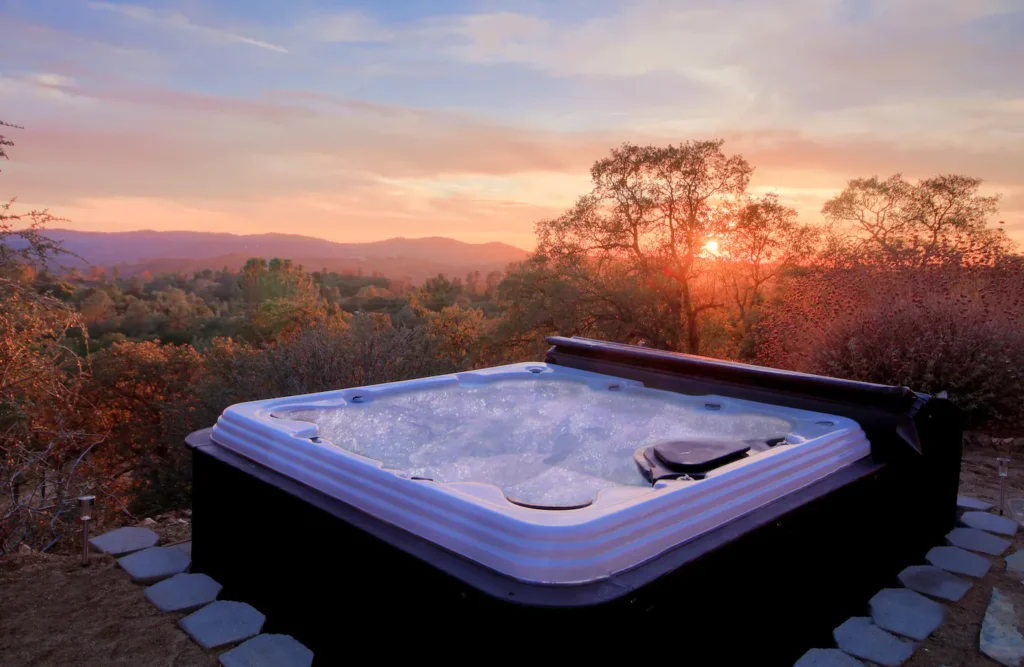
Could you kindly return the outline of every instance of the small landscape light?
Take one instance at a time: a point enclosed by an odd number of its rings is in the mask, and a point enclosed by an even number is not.
[[[1006,480],[1008,476],[1009,466],[1011,459],[1008,457],[997,457],[998,469],[998,474],[1000,478],[999,514],[1004,515],[1005,499],[1005,494]]]
[[[80,519],[82,523],[82,565],[88,565],[89,561],[89,523],[92,517],[95,496],[83,496],[78,498]]]

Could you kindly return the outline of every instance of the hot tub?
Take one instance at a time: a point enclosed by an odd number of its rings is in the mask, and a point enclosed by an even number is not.
[[[828,633],[908,565],[915,563],[953,526],[960,453],[960,417],[947,402],[900,388],[854,383],[581,339],[555,338],[545,363],[524,363],[444,376],[235,405],[226,410],[213,428],[193,434],[193,567],[223,583],[224,597],[248,601],[268,615],[267,631],[293,634],[329,663],[350,655],[337,644],[339,626],[366,639],[420,641],[446,650],[470,642],[503,641],[502,653],[528,655],[573,631],[649,636],[648,645],[682,629],[698,642],[685,649],[694,658],[715,645],[714,658],[782,665],[815,644],[828,645]],[[572,643],[573,656],[607,657],[603,643]],[[717,643],[742,616],[746,641]],[[758,642],[772,642],[768,656]]]
[[[690,396],[645,387],[642,382],[547,364],[525,363],[418,380],[236,405],[223,412],[211,435],[221,446],[402,529],[523,582],[557,584],[590,582],[617,574],[869,456],[871,446],[858,424],[846,418],[712,395]],[[680,443],[690,450],[701,445],[708,459],[666,470],[663,479],[646,477],[641,450]]]

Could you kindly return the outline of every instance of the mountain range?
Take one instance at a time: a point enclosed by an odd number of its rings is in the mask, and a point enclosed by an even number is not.
[[[108,268],[116,266],[123,277],[147,272],[156,273],[228,268],[237,270],[251,257],[290,259],[310,271],[321,270],[369,275],[373,273],[416,283],[441,272],[449,276],[462,276],[471,271],[487,272],[504,269],[509,263],[525,260],[529,252],[501,242],[474,244],[443,237],[399,238],[363,243],[338,243],[308,236],[274,233],[249,235],[188,231],[160,231],[92,232],[62,229],[48,229],[43,233],[75,256],[62,259],[61,264],[68,267],[102,266]]]

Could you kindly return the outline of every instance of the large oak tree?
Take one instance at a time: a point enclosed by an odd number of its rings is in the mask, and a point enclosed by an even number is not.
[[[574,319],[606,335],[643,341],[666,349],[696,353],[701,351],[700,315],[706,311],[720,306],[708,268],[715,260],[704,251],[708,241],[728,231],[735,204],[744,195],[753,169],[741,155],[727,155],[722,149],[722,139],[663,146],[621,145],[591,167],[592,190],[561,216],[537,223],[538,250],[532,270],[548,269],[558,277],[540,281],[550,286],[557,281],[557,294],[571,298],[579,314]],[[544,288],[533,280],[533,289]],[[604,331],[603,323],[615,331]]]

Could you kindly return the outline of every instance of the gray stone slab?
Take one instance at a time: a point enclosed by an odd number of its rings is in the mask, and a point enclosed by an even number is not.
[[[152,547],[118,559],[118,565],[127,572],[135,583],[144,584],[152,584],[185,571],[190,566],[190,556],[182,550],[168,547]]]
[[[945,536],[947,540],[951,545],[965,549],[991,555],[1001,555],[1010,546],[1010,542],[981,530],[970,528],[955,528]]]
[[[121,556],[153,547],[159,542],[159,536],[149,528],[129,527],[123,527],[89,539],[90,547],[94,550],[116,556]]]
[[[853,656],[882,665],[891,666],[900,665],[911,656],[915,648],[913,643],[903,641],[874,625],[869,617],[854,617],[847,620],[833,631],[833,636],[839,649]]]
[[[952,601],[959,601],[972,586],[971,582],[931,565],[909,566],[899,573],[898,578],[903,585],[910,589],[930,596]]]
[[[1024,550],[1018,550],[1005,559],[1007,570],[1011,572],[1024,572]]]
[[[205,574],[189,574],[181,573],[164,580],[146,589],[144,594],[161,612],[189,612],[214,601],[222,588],[220,584]]]
[[[1015,535],[1019,526],[1016,521],[1008,517],[975,511],[970,512],[966,512],[960,517],[960,521],[964,526],[1002,535],[1011,536]]]
[[[262,634],[248,640],[220,656],[220,664],[224,667],[308,667],[312,665],[314,655],[312,651],[290,636],[277,634]]]
[[[994,588],[983,620],[980,634],[979,647],[982,653],[999,663],[1008,667],[1017,667],[1024,659],[1024,638],[1018,629],[1016,614],[1010,598]]]
[[[246,640],[258,634],[265,621],[264,615],[246,603],[231,601],[215,601],[179,621],[179,626],[203,648],[210,649]]]
[[[871,617],[875,625],[884,630],[920,641],[925,639],[940,626],[944,619],[945,609],[942,605],[915,592],[904,588],[888,588],[879,592],[869,602]]]
[[[794,667],[863,667],[863,663],[838,649],[811,649],[800,658],[794,665]]]
[[[984,501],[969,496],[959,495],[957,497],[957,506],[959,508],[971,511],[987,511],[993,508],[993,505]]]
[[[1024,523],[1024,498],[1015,498],[1007,500],[1006,507],[1009,514],[1009,516],[1019,523]]]
[[[939,546],[931,549],[926,555],[926,560],[931,564],[953,573],[966,575],[979,578],[986,575],[991,565],[989,560],[977,554],[952,546]]]
[[[182,550],[186,552],[191,557],[192,541],[188,541],[173,545],[170,545],[170,548],[174,548]]]

